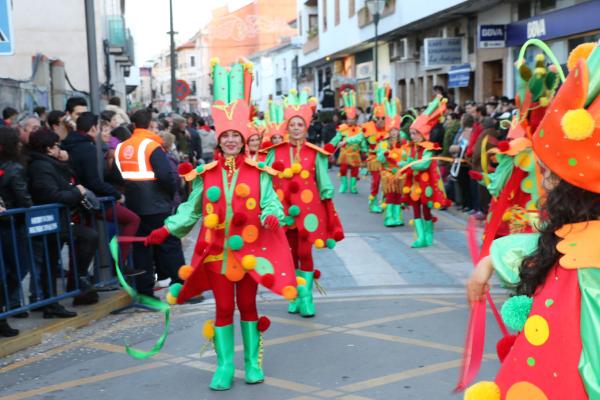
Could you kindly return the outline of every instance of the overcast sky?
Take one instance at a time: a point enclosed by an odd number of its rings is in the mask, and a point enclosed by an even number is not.
[[[169,49],[170,41],[168,33],[169,29],[169,0],[126,0],[126,22],[134,37],[136,64],[141,67],[148,60],[159,54],[163,50]],[[190,38],[210,20],[211,9],[226,2],[226,0],[173,0],[174,18],[174,30],[179,33],[176,36],[176,44],[181,44]]]

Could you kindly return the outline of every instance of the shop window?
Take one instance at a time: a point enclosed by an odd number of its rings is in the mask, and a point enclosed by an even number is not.
[[[540,0],[540,11],[547,11],[556,8],[556,0]]]
[[[275,93],[277,96],[282,95],[282,78],[277,78],[275,81],[275,85],[276,93]]]
[[[195,56],[191,56],[190,59],[190,66],[193,67],[195,66]]]
[[[532,16],[531,9],[531,3],[530,1],[526,1],[524,2],[518,3],[517,13],[518,15],[518,20],[521,20],[529,18]]]
[[[475,17],[469,17],[467,21],[467,40],[468,54],[473,54],[476,46],[477,24]]]
[[[191,93],[192,95],[196,95],[197,87],[196,81],[191,81],[191,88],[190,86]]]

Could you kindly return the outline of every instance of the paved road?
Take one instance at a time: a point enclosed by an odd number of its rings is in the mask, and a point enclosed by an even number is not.
[[[124,342],[147,350],[162,331],[161,315],[143,312],[108,317],[80,330],[53,335],[43,344],[0,361],[0,399],[166,399],[291,399],[300,400],[323,399],[459,399],[463,396],[450,393],[457,378],[468,311],[464,301],[463,284],[471,268],[464,239],[464,221],[440,211],[435,247],[425,250],[410,249],[412,234],[410,227],[384,228],[381,216],[366,213],[367,181],[360,184],[361,195],[338,195],[337,202],[348,236],[334,251],[316,251],[316,265],[324,272],[321,282],[328,292],[327,296],[318,296],[316,318],[304,319],[286,313],[286,304],[261,290],[259,312],[271,318],[273,324],[265,336],[265,384],[251,386],[243,384],[243,349],[238,345],[236,357],[237,377],[232,391],[220,393],[211,392],[207,387],[215,364],[214,351],[199,354],[203,341],[201,331],[203,322],[213,317],[212,299],[200,304],[190,304],[174,308],[170,335],[161,354],[147,361],[132,360],[122,351]],[[500,333],[489,316],[485,359],[480,378],[491,378],[498,365],[493,348]],[[188,249],[192,243],[190,239],[184,242]],[[236,344],[242,344],[238,333]]]

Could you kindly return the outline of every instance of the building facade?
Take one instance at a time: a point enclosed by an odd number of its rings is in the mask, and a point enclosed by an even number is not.
[[[67,95],[74,93],[85,93],[89,91],[85,12],[84,2],[77,0],[62,0],[59,7],[55,2],[41,0],[21,0],[12,2],[11,16],[14,36],[14,54],[0,56],[0,77],[3,81],[0,99],[0,108],[9,105],[28,110],[37,105],[62,109]],[[133,39],[126,26],[124,17],[125,0],[96,0],[95,5],[96,47],[98,62],[98,76],[102,98],[104,101],[110,96],[119,96],[124,104],[127,92],[126,79],[134,62]]]

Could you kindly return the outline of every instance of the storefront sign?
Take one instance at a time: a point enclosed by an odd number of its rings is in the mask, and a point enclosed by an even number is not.
[[[367,61],[369,62],[364,62],[356,65],[356,78],[359,79],[369,79],[373,78],[374,74],[373,73],[373,62],[371,61]]]
[[[58,208],[51,208],[47,209],[26,211],[26,222],[29,236],[34,236],[55,233],[59,231],[59,213]]]
[[[468,87],[470,82],[471,66],[467,62],[467,64],[452,66],[450,67],[448,79],[448,88]]]
[[[547,40],[588,32],[600,29],[600,20],[597,18],[600,13],[600,1],[594,0],[568,7],[527,19],[515,22],[507,25],[506,34],[506,44],[509,46],[519,46],[528,40],[535,38],[543,40]]]
[[[12,55],[14,52],[14,40],[12,26],[12,8],[10,0],[0,0],[0,55]]]
[[[500,48],[505,47],[506,31],[506,25],[479,25],[479,48]]]
[[[460,64],[463,60],[462,54],[463,44],[462,38],[426,38],[424,41],[424,50],[425,68],[432,68]]]

